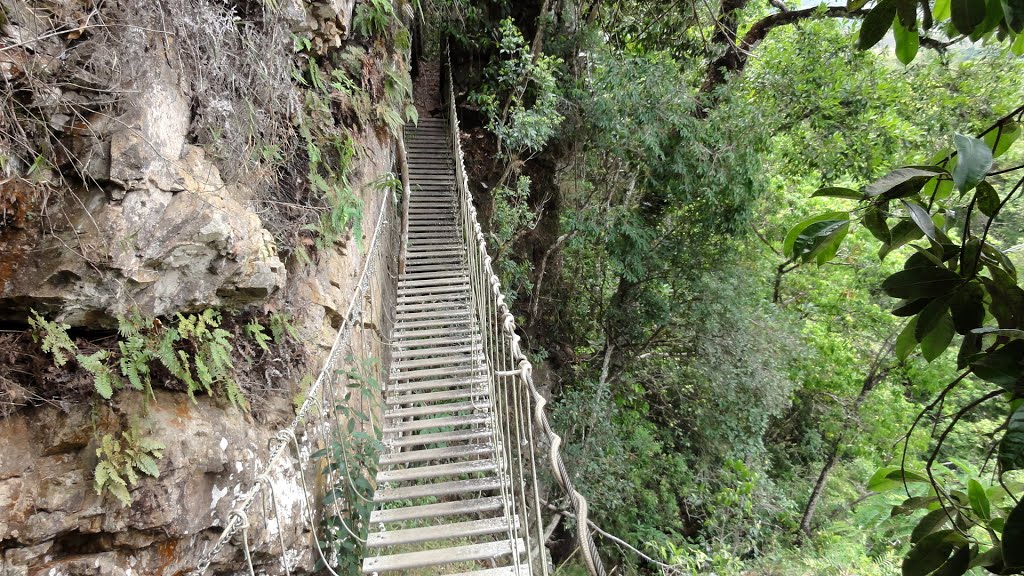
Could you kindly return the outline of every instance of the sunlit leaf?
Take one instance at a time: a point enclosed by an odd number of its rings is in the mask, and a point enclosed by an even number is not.
[[[961,193],[966,193],[979,184],[986,176],[993,163],[992,151],[983,140],[959,134],[955,134],[954,139],[958,156],[958,162],[953,172],[954,184]]]

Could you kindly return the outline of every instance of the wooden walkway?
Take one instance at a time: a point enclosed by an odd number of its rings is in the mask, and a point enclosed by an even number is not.
[[[458,209],[449,129],[445,120],[424,118],[417,127],[407,127],[408,158],[411,188],[406,268],[399,280],[395,323],[392,335],[392,372],[385,394],[384,444],[388,447],[381,460],[366,556],[361,570],[366,574],[456,574],[464,576],[509,576],[530,574],[522,539],[512,538],[514,518],[508,513],[508,487],[496,444],[495,425],[479,323],[473,306]]]

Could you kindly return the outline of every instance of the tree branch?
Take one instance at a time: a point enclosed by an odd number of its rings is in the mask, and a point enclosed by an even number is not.
[[[742,38],[736,42],[735,25],[738,9],[730,15],[725,12],[736,4],[745,5],[746,1],[722,0],[722,14],[719,18],[720,28],[732,25],[733,39],[723,38],[717,32],[713,39],[717,44],[725,46],[725,52],[711,63],[700,91],[703,95],[710,93],[725,83],[729,74],[739,72],[745,68],[751,52],[775,28],[814,18],[835,18],[860,19],[867,15],[871,10],[861,9],[850,11],[844,6],[815,7],[798,10],[785,10],[771,14],[754,23]],[[923,36],[919,39],[921,46],[940,51],[961,40],[961,36],[945,42]],[[769,0],[773,5],[778,6],[774,1]]]

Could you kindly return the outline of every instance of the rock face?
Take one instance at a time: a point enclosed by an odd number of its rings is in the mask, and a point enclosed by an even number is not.
[[[252,426],[242,414],[225,409],[206,398],[194,405],[181,394],[158,392],[146,415],[144,433],[166,444],[158,479],[141,483],[133,492],[134,504],[123,508],[113,497],[96,495],[91,471],[96,466],[96,445],[88,412],[65,414],[54,408],[38,409],[25,416],[0,421],[0,434],[10,442],[0,457],[0,530],[7,548],[0,559],[0,575],[15,576],[34,574],[80,574],[169,576],[193,568],[214,534],[208,529],[220,525],[254,479],[251,463],[265,454],[270,432]],[[281,522],[287,532],[286,543],[305,542],[299,519],[301,497],[296,476],[284,468],[270,477],[278,499]],[[250,536],[252,545],[272,554],[281,553],[275,535],[256,530]],[[288,558],[292,568],[310,568],[309,547],[298,545]],[[100,409],[99,420],[117,419],[113,409]],[[143,407],[122,405],[116,411],[139,413]],[[139,402],[137,395],[126,402]]]
[[[0,50],[0,81],[17,83],[59,143],[77,160],[33,167],[11,159],[0,181],[0,322],[23,323],[31,309],[83,330],[114,327],[116,315],[133,308],[153,317],[217,307],[226,309],[255,308],[289,313],[303,349],[291,365],[268,368],[260,413],[247,413],[208,396],[195,399],[159,388],[152,400],[131,391],[116,392],[113,400],[24,408],[0,420],[0,576],[166,576],[188,574],[216,541],[232,510],[255,482],[267,458],[267,444],[294,415],[293,402],[305,392],[302,377],[316,376],[353,296],[380,209],[392,206],[391,193],[369,184],[394,168],[393,142],[370,126],[349,130],[361,151],[351,164],[346,178],[362,207],[362,223],[334,245],[318,250],[311,263],[279,255],[259,182],[237,169],[246,159],[229,159],[196,136],[196,125],[215,112],[215,102],[197,100],[202,80],[180,62],[187,57],[183,35],[157,33],[160,17],[95,30],[124,30],[138,51],[131,97],[94,115],[65,113],[88,93],[92,102],[117,89],[102,73],[109,59],[102,42],[88,50],[87,64],[73,65],[83,53],[68,49],[95,16],[90,0],[0,0],[0,46],[31,42],[36,51]],[[261,503],[256,502],[248,535],[257,574],[312,574],[315,565],[296,455],[290,451],[266,478],[279,502],[276,517],[267,523]],[[93,488],[99,437],[133,428],[166,446],[156,478],[141,476],[128,507]],[[355,303],[362,314],[344,353],[379,360],[372,369],[378,381],[387,377],[388,352],[382,338],[389,331],[387,310],[393,301],[397,226],[390,226],[380,246],[383,258],[367,294]],[[281,2],[279,15],[295,33],[310,33],[320,54],[349,37],[355,1]],[[270,4],[165,0],[111,0],[102,9],[144,12],[153,6],[201,5],[186,25],[209,26],[204,17]],[[248,574],[238,536],[216,555],[210,574]],[[314,418],[299,431],[304,456],[320,446],[309,432],[326,424]],[[27,85],[29,72],[54,80],[53,90]],[[290,41],[280,46],[286,60],[292,57]],[[242,25],[228,17],[225,34]],[[16,157],[0,141],[0,157]],[[47,26],[73,32],[46,35]],[[75,172],[73,178],[56,178],[57,173]],[[317,486],[313,471],[304,480]]]
[[[152,316],[222,305],[242,305],[266,299],[285,284],[287,276],[270,235],[252,211],[252,191],[242,185],[223,183],[218,168],[200,147],[186,143],[192,116],[177,75],[164,55],[156,54],[140,82],[136,104],[115,122],[107,120],[93,125],[87,136],[76,140],[79,148],[91,151],[82,169],[103,186],[69,190],[57,200],[38,206],[53,234],[41,234],[39,228],[0,229],[0,252],[5,254],[6,273],[0,275],[0,320],[24,319],[31,306],[42,312],[58,312],[63,321],[77,327],[113,318],[127,303]]]

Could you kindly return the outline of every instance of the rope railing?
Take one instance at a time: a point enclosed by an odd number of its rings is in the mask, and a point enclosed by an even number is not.
[[[381,356],[382,342],[374,342],[373,331],[386,328],[362,322],[366,300],[376,298],[386,301],[385,292],[394,289],[391,274],[377,274],[378,270],[386,270],[394,250],[381,250],[381,243],[394,242],[394,205],[391,193],[383,193],[373,233],[353,295],[322,367],[291,422],[270,439],[266,461],[256,460],[253,483],[241,495],[226,518],[227,523],[217,539],[201,556],[190,576],[205,576],[214,562],[229,563],[234,559],[218,557],[231,540],[239,535],[247,574],[255,576],[253,549],[262,551],[264,557],[275,557],[289,576],[303,558],[303,552],[285,548],[285,531],[296,528],[309,533],[312,561],[328,574],[335,576],[341,558],[342,542],[361,542],[365,540],[365,526],[350,525],[343,519],[351,517],[351,500],[372,499],[372,489],[357,486],[353,476],[361,467],[349,462],[353,431],[357,428],[379,438],[380,391],[371,386],[380,370],[370,361]],[[290,519],[286,504],[298,499],[298,527]],[[257,500],[262,503],[259,519],[253,509]],[[281,503],[285,490],[293,492],[289,501]],[[258,525],[258,535],[251,534],[254,525]]]
[[[443,107],[448,115],[451,144],[454,155],[458,208],[464,243],[466,247],[472,298],[480,330],[480,337],[487,361],[493,396],[496,434],[505,482],[512,492],[506,496],[507,511],[512,518],[518,517],[520,522],[510,522],[510,537],[534,543],[526,546],[525,557],[517,558],[531,567],[529,573],[548,574],[549,568],[544,552],[546,533],[541,514],[540,472],[536,465],[538,456],[546,449],[551,473],[569,500],[575,519],[578,544],[588,572],[593,576],[606,576],[588,520],[587,500],[575,487],[561,455],[562,438],[551,428],[545,409],[546,400],[536,388],[532,375],[532,366],[521,347],[514,317],[508,308],[486,247],[486,242],[469,189],[462,150],[449,51],[446,45],[443,51],[442,89]]]

